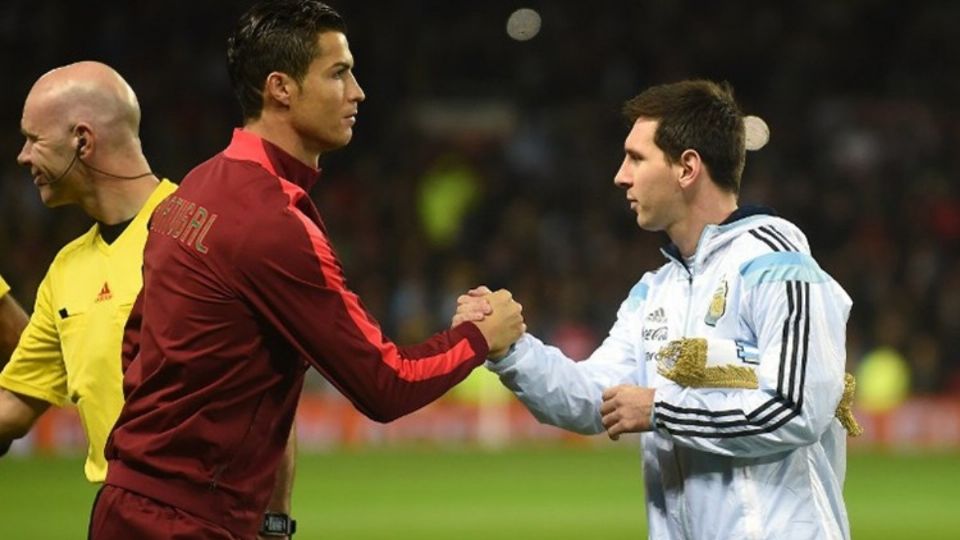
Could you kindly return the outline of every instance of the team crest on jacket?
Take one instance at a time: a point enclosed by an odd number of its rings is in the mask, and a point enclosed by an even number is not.
[[[728,285],[726,280],[724,279],[715,291],[712,297],[705,319],[705,323],[710,326],[715,326],[718,320],[724,315],[726,308],[726,299],[728,291]]]

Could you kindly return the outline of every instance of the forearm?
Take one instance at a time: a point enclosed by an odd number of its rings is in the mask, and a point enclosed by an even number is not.
[[[602,392],[604,388],[627,381],[635,368],[630,361],[613,361],[623,355],[614,350],[613,344],[607,343],[587,361],[575,362],[564,355],[559,349],[544,344],[534,337],[528,335],[521,338],[512,354],[498,363],[488,363],[488,368],[498,374],[503,384],[513,391],[516,395],[540,422],[583,434],[595,434],[603,431],[599,411]]]
[[[486,358],[490,346],[475,324],[464,324],[437,334],[417,346],[400,347],[385,336],[374,316],[367,311],[357,295],[348,289],[340,266],[324,232],[302,212],[294,210],[271,226],[279,234],[302,240],[279,244],[262,235],[250,235],[239,248],[240,255],[234,262],[243,277],[234,284],[267,324],[276,329],[300,356],[319,371],[365,415],[377,422],[388,422],[431,403],[461,381]]]
[[[48,408],[49,404],[43,401],[18,394],[0,388],[0,456],[4,455],[13,441],[26,435],[43,412]]]
[[[654,411],[654,429],[668,435],[678,444],[706,452],[739,457],[757,457],[791,450],[814,443],[829,426],[834,417],[834,410],[842,392],[842,379],[835,382],[824,380],[807,384],[801,399],[789,400],[770,389],[758,390],[685,388],[672,384],[657,388]]]
[[[741,314],[746,330],[755,335],[759,363],[753,369],[758,384],[755,389],[731,388],[683,388],[675,383],[657,387],[654,412],[655,430],[671,435],[677,443],[704,451],[733,456],[762,456],[790,450],[816,442],[835,420],[835,411],[844,390],[844,330],[850,304],[844,292],[806,256],[797,255],[795,261],[762,266],[774,273],[760,274],[745,266],[745,284],[755,280],[754,287],[743,297]]]
[[[273,492],[267,507],[267,512],[273,512],[289,514],[291,510],[291,501],[295,468],[295,463],[297,448],[296,424],[295,421],[291,428],[286,448],[277,473]]]
[[[291,510],[291,504],[293,480],[295,472],[296,442],[296,422],[291,427],[286,447],[276,474],[273,492],[265,510],[265,518],[270,514],[283,514],[289,517]],[[281,536],[277,533],[269,534],[264,534],[262,528],[257,540],[275,539],[283,537],[288,538],[290,536]]]

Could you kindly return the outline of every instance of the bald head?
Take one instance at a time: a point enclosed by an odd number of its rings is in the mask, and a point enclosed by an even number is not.
[[[139,136],[140,108],[133,90],[115,70],[101,63],[86,61],[51,70],[38,79],[26,98],[21,119],[21,128],[25,141],[16,161],[29,170],[44,202],[49,207],[78,203],[89,215],[102,222],[110,224],[125,220],[136,214],[157,183],[142,150]],[[121,183],[117,179],[132,180]]]
[[[80,124],[85,124],[98,135],[100,142],[117,148],[135,142],[139,148],[139,126],[141,113],[135,93],[126,81],[113,68],[98,62],[84,61],[53,69],[39,78],[28,95],[24,108],[24,116],[30,112],[54,121],[62,122],[69,129]]]

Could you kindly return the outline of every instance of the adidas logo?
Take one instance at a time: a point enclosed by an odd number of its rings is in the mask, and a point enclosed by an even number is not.
[[[112,299],[112,293],[107,282],[105,282],[102,287],[96,299],[96,303],[99,303],[108,300]]]
[[[646,319],[648,322],[659,323],[666,323],[667,319],[664,309],[661,307],[649,313]]]

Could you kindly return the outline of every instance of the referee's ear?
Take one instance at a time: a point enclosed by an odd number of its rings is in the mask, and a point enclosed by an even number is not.
[[[95,137],[89,125],[83,122],[76,124],[73,130],[76,138],[75,147],[75,151],[78,157],[82,159],[88,157],[92,152],[95,145]]]

